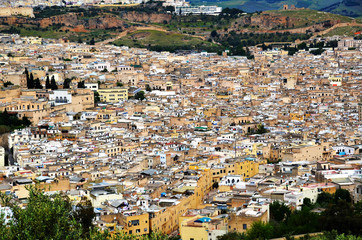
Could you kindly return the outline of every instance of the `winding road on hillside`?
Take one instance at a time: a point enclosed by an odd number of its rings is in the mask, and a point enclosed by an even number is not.
[[[313,36],[314,37],[318,35],[324,35],[337,28],[340,27],[354,26],[361,27],[362,29],[362,23],[352,22],[350,23],[340,23],[336,24],[329,28],[325,30],[318,32],[314,33]]]
[[[109,44],[123,37],[127,36],[127,34],[140,30],[151,30],[165,32],[170,33],[181,34],[183,33],[169,31],[163,28],[154,26],[140,26],[136,27],[131,27],[124,31],[118,34],[116,37],[99,42],[95,43],[96,46],[99,46]],[[185,35],[197,38],[199,38],[202,40],[206,40],[206,38],[202,36],[193,35],[189,34],[182,34]]]
[[[127,36],[127,34],[140,30],[151,30],[164,32],[171,33],[181,34],[183,33],[169,31],[163,28],[155,26],[141,26],[133,27],[133,26],[124,31],[119,33],[116,37],[112,38],[99,42],[95,43],[96,46],[99,46],[109,44],[123,37]],[[354,21],[353,22],[347,23],[340,23],[336,24],[329,28],[322,31],[313,33],[313,34],[312,38],[317,36],[320,35],[324,35],[337,28],[340,27],[356,26],[362,28],[362,23],[358,23]],[[259,31],[262,33],[288,32],[293,33],[301,33],[311,29],[311,28],[315,27],[314,24],[313,26],[309,26],[304,28],[289,29],[281,30],[269,30]],[[183,34],[193,37],[199,38],[202,40],[206,40],[206,37],[197,35]]]

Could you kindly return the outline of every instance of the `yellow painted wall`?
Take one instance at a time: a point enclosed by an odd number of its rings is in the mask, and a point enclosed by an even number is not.
[[[128,91],[127,89],[119,88],[111,88],[109,89],[99,89],[98,92],[100,96],[101,101],[104,102],[116,102],[128,100]]]

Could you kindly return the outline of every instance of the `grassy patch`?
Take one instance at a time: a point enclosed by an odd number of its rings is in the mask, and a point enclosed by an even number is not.
[[[20,28],[20,35],[23,36],[29,36],[45,38],[58,38],[62,37],[67,33],[63,32],[57,32],[53,30],[43,31],[39,30],[31,29]]]
[[[337,35],[344,36],[342,35],[351,36],[355,36],[354,32],[362,31],[362,27],[354,26],[349,26],[345,27],[338,27],[332,30],[323,36],[332,36]]]
[[[181,33],[185,33],[190,34],[194,33],[197,35],[209,35],[212,30],[218,30],[228,28],[232,19],[224,17],[215,16],[199,15],[193,15],[191,16],[172,16],[172,19],[167,23],[161,24],[157,24],[153,23],[153,25],[164,26],[162,27],[166,28],[171,31],[177,31]]]
[[[213,51],[217,52],[219,50],[219,46],[215,44],[203,40],[199,38],[177,33],[173,33],[165,32],[154,30],[140,30],[132,33],[114,42],[115,45],[122,46],[136,47],[147,48],[151,50],[162,51],[170,51],[172,52],[178,50],[200,50]]]
[[[350,22],[353,20],[349,17],[343,16],[325,12],[315,11],[317,10],[305,9],[303,9],[299,10],[274,10],[266,11],[265,13],[274,15],[279,16],[286,16],[294,20],[294,27],[301,27],[310,26],[315,24],[324,22],[330,20],[338,20],[341,22]]]
[[[52,38],[57,39],[62,38],[66,38],[71,41],[75,42],[80,41],[85,42],[89,42],[92,38],[96,42],[105,40],[113,37],[119,33],[114,30],[95,30],[87,32],[75,32],[68,30],[63,30],[56,27],[39,28],[32,26],[27,25],[25,26],[16,26],[18,27],[10,26],[12,27],[6,26],[1,26],[0,32],[9,33],[17,33],[23,36],[29,36],[45,38]]]

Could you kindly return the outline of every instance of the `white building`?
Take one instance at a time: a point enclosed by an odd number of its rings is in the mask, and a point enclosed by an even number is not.
[[[355,147],[351,146],[347,146],[344,145],[340,146],[336,146],[331,148],[337,153],[335,154],[342,155],[351,155],[355,154]]]
[[[92,69],[100,71],[105,71],[103,70],[107,69],[107,71],[112,71],[111,66],[109,62],[101,62],[95,61],[97,62],[89,63],[87,66],[88,69]]]
[[[88,89],[90,89],[94,91],[98,91],[98,87],[99,89],[98,83],[85,83],[85,87]]]
[[[194,15],[198,15],[202,14],[209,15],[219,15],[222,11],[222,7],[214,6],[207,6],[201,5],[203,6],[176,6],[175,9],[175,13],[178,15],[190,15],[188,14]]]
[[[238,183],[242,182],[242,178],[241,175],[230,175],[223,177],[220,181],[219,186],[223,185],[226,186],[233,186],[237,184]]]
[[[1,167],[5,166],[5,150],[1,145],[0,147],[0,165]]]
[[[284,201],[288,204],[289,204],[293,205],[297,207],[297,209],[300,209],[300,206],[303,205],[304,196],[302,192],[289,192],[291,193],[286,193],[284,196]]]
[[[72,95],[66,90],[54,90],[52,94],[51,92],[49,95],[49,101],[52,105],[57,106],[59,105],[72,103]]]
[[[33,137],[32,133],[30,128],[23,128],[25,129],[15,130],[8,136],[8,142],[9,148],[11,148],[16,144],[20,143],[21,142],[27,142],[34,138]]]

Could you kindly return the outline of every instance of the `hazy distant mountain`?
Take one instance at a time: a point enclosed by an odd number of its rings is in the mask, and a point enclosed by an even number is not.
[[[349,16],[355,17],[362,16],[362,11],[361,7],[362,5],[361,0],[191,0],[191,4],[203,4],[208,5],[215,4],[224,7],[233,7],[241,9],[247,12],[263,11],[268,10],[275,10],[282,9],[284,5],[293,5],[298,8],[307,8],[331,12],[344,15]]]
[[[319,10],[324,11],[342,15],[353,17],[361,17],[362,15],[362,1],[358,0],[343,0],[342,2],[338,2],[330,5]]]

